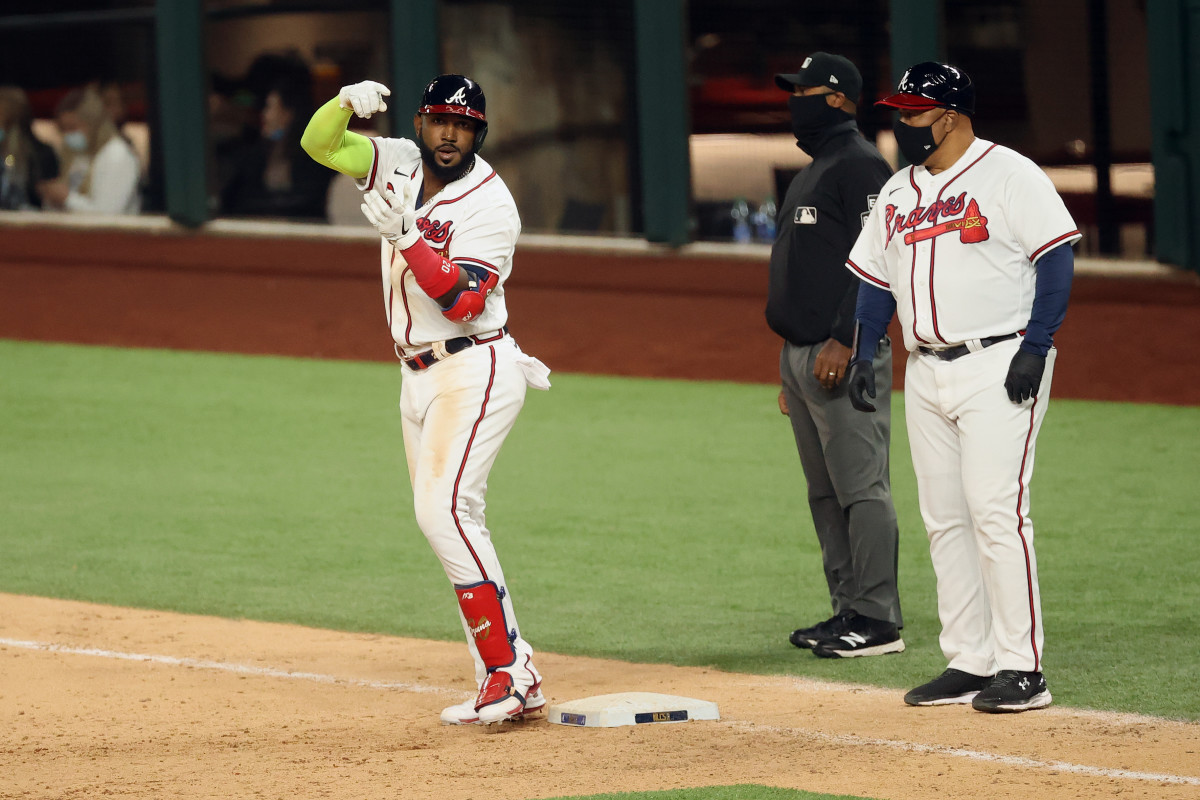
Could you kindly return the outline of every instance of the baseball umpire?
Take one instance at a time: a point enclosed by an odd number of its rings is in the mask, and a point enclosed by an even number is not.
[[[879,102],[899,111],[894,130],[900,151],[911,164],[887,182],[846,264],[862,281],[857,302],[858,334],[848,380],[851,402],[862,411],[872,411],[877,379],[871,361],[880,335],[897,311],[908,353],[905,381],[906,419],[920,502],[936,578],[942,649],[949,667],[937,678],[906,693],[905,702],[919,706],[966,703],[983,712],[1020,711],[1048,706],[1052,699],[1043,674],[1043,625],[1029,494],[1037,438],[1046,412],[1056,354],[1052,338],[1065,316],[1073,270],[1072,245],[1082,236],[1046,174],[1027,157],[974,135],[975,87],[966,72],[947,64],[924,62],[907,69],[894,94]]]
[[[850,360],[858,282],[845,269],[845,260],[891,170],[877,150],[860,135],[855,117],[862,81],[858,69],[847,58],[818,51],[807,58],[796,73],[776,75],[777,86],[790,93],[788,104],[797,145],[814,159],[791,182],[779,212],[776,239],[772,248],[766,316],[769,326],[782,338],[780,410],[788,415],[807,482],[809,506],[820,546],[834,616],[791,634],[791,643],[827,658],[881,655],[904,650],[897,580],[898,525],[890,493],[889,475],[891,350],[885,335],[874,355],[874,368],[880,376],[879,413],[867,417],[851,408],[843,381]]]
[[[524,402],[527,386],[549,389],[546,366],[521,351],[508,332],[504,292],[521,226],[514,200],[498,173],[478,155],[488,130],[485,95],[477,83],[462,75],[441,75],[428,84],[414,118],[415,139],[367,137],[346,130],[351,114],[366,118],[385,110],[388,87],[370,80],[345,87],[314,114],[302,138],[303,147],[316,161],[356,179],[363,194],[362,212],[381,234],[382,286],[386,315],[403,376],[400,400],[404,444],[418,524],[440,560],[454,590],[467,643],[474,660],[478,693],[474,699],[445,709],[440,718],[447,724],[493,723],[517,718],[546,705],[530,645],[521,635],[508,587],[484,517],[487,476]]]

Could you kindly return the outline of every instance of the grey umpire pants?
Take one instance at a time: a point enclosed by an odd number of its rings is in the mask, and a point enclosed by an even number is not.
[[[880,345],[874,361],[877,394],[874,414],[857,411],[850,404],[844,382],[831,391],[823,388],[813,374],[813,364],[823,344],[800,346],[785,342],[780,359],[781,379],[795,440],[808,486],[809,504],[821,551],[834,614],[852,610],[861,615],[903,625],[897,587],[898,527],[890,492],[889,456],[892,361],[890,342],[885,338]]]

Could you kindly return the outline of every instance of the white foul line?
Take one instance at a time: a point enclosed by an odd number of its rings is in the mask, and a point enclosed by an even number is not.
[[[958,757],[1025,768],[1065,772],[1096,778],[1114,778],[1172,784],[1200,786],[1200,778],[1195,777],[1104,768],[1057,761],[1044,761],[1018,756],[1008,756],[989,752],[895,740],[864,737],[850,734],[838,735],[797,728],[761,725],[740,721],[728,721],[729,726],[749,730],[763,730],[778,733],[791,733],[835,744],[884,747],[918,753]]]
[[[1200,786],[1200,778],[1187,776],[1103,768],[1057,761],[1044,761],[1016,756],[1007,756],[989,752],[895,740],[831,734],[799,728],[760,725],[752,722],[730,720],[720,724],[739,729],[792,734],[841,745],[885,747],[909,752],[957,757],[1024,768],[1064,772],[1096,778],[1113,778],[1180,785]],[[419,693],[462,693],[457,690],[411,683],[354,679],[309,672],[297,672],[239,664],[170,656],[130,653],[93,648],[83,648],[51,643],[0,638],[0,646],[161,664],[223,671],[236,674],[305,680],[326,684]]]
[[[327,684],[420,693],[462,693],[457,690],[411,683],[352,679],[316,673],[290,671],[239,664],[170,656],[130,653],[92,648],[83,648],[57,644],[0,638],[0,645],[35,650],[127,660],[223,671],[244,675],[305,680]]]

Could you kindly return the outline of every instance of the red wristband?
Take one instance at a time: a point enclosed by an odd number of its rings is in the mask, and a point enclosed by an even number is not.
[[[458,266],[447,260],[431,249],[422,236],[411,246],[401,251],[413,273],[419,286],[431,299],[436,299],[450,292],[458,282],[459,274]]]

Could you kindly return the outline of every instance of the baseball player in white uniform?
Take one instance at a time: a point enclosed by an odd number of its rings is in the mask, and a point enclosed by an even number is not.
[[[487,476],[524,402],[527,385],[547,390],[549,371],[538,360],[524,354],[508,333],[504,291],[521,225],[515,203],[503,180],[477,153],[487,133],[485,96],[477,84],[462,75],[441,75],[427,86],[414,120],[415,139],[365,137],[346,130],[351,113],[366,118],[386,110],[387,87],[371,80],[348,86],[315,113],[301,141],[314,160],[354,177],[363,193],[363,213],[381,234],[382,282],[386,317],[403,372],[400,402],[404,443],[418,524],[440,560],[456,594],[463,628],[474,661],[478,694],[474,699],[445,709],[440,718],[447,724],[493,723],[518,718],[545,705],[531,647],[521,635],[511,597],[484,516]]]
[[[1046,412],[1056,352],[1051,341],[1065,314],[1073,269],[1072,245],[1082,236],[1050,180],[1032,161],[1006,148],[973,135],[974,88],[967,74],[952,66],[927,61],[909,68],[895,93],[879,103],[900,110],[894,129],[901,152],[913,165],[896,173],[884,186],[848,259],[848,268],[861,279],[856,317],[858,328],[848,383],[852,404],[868,412],[876,391],[870,359],[894,312],[898,315],[908,356],[905,380],[906,421],[937,586],[942,648],[949,666],[941,676],[906,693],[910,705],[968,703],[985,712],[1019,711],[1047,706],[1052,700],[1042,671],[1043,627],[1029,494],[1037,437]]]

